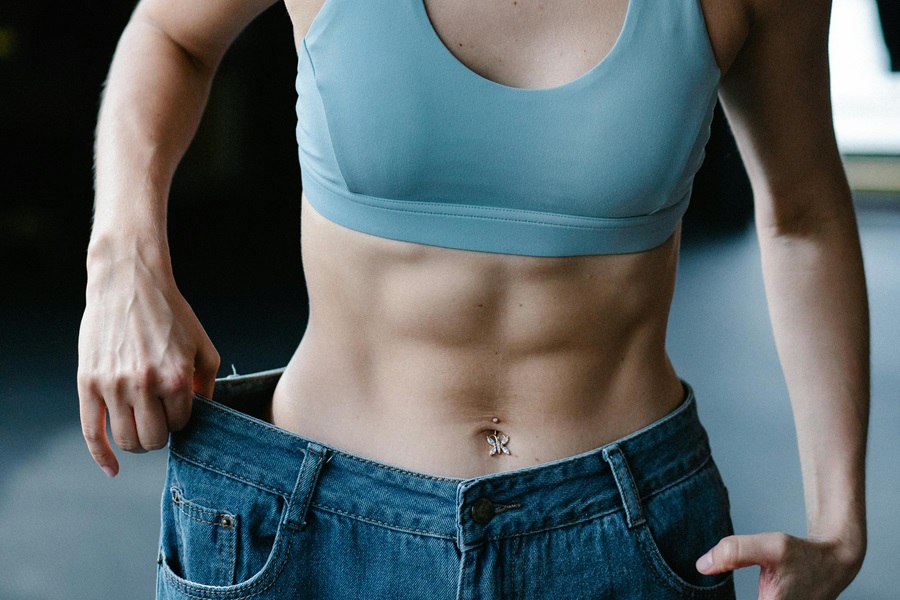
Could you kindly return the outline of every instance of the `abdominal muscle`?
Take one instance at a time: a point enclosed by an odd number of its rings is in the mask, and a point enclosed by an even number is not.
[[[631,433],[671,412],[683,401],[684,391],[665,353],[666,323],[674,286],[678,247],[678,231],[660,247],[643,253],[548,258],[465,251],[385,239],[354,231],[330,222],[315,212],[302,196],[302,256],[310,303],[308,326],[275,391],[270,418],[274,425],[347,451],[407,469],[441,476],[467,478],[536,465],[591,450]],[[491,454],[488,439],[496,431],[510,453]]]

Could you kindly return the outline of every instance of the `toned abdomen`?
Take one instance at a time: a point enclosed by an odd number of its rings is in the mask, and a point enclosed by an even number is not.
[[[303,261],[310,301],[309,326],[275,393],[272,421],[279,426],[350,451],[402,467],[444,476],[469,477],[532,465],[586,451],[630,433],[672,411],[682,400],[682,388],[665,354],[665,331],[675,278],[678,233],[660,247],[640,254],[545,258],[463,251],[384,239],[345,229],[317,215],[304,198],[302,220]],[[508,436],[509,454],[490,455],[486,436],[496,430]]]

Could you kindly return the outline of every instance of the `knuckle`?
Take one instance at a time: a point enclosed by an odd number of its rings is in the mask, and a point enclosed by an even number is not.
[[[79,370],[76,375],[76,385],[80,396],[84,399],[96,393],[99,387],[100,380],[95,373],[83,370]]]
[[[720,565],[726,568],[739,563],[741,554],[741,544],[738,538],[734,537],[725,537],[715,549],[715,562]]]
[[[117,446],[124,451],[129,452],[137,452],[141,450],[141,446],[134,438],[120,434],[116,435],[113,436]]]
[[[122,396],[132,385],[132,379],[129,373],[120,372],[109,376],[108,379],[108,387],[114,391],[114,397]]]
[[[76,381],[79,389],[87,389],[92,385],[94,380],[93,373],[80,369],[76,372]]]
[[[776,560],[783,560],[787,555],[790,549],[791,541],[790,536],[784,533],[776,533],[774,537],[773,549]]]
[[[186,396],[192,391],[193,381],[193,375],[191,371],[186,371],[182,369],[164,378],[161,388],[161,391],[167,396],[173,396],[177,397]]]
[[[86,425],[82,427],[82,433],[84,438],[89,445],[93,447],[103,443],[105,440],[105,431],[95,427]]]
[[[144,390],[151,388],[155,385],[157,378],[157,372],[155,368],[149,367],[142,369],[134,374],[134,378],[135,384],[140,386]]]
[[[125,372],[119,375],[119,385],[124,388],[128,388],[142,394],[154,387],[156,380],[156,370],[151,367],[147,367]]]

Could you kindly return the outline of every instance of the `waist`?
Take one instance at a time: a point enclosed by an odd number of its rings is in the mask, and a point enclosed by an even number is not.
[[[213,466],[223,473],[290,498],[310,450],[317,459],[317,482],[309,504],[313,509],[330,511],[413,533],[455,539],[461,532],[465,544],[537,531],[598,516],[621,508],[618,490],[607,454],[620,452],[627,459],[641,498],[648,496],[705,465],[710,455],[707,435],[698,418],[693,393],[684,383],[684,399],[673,411],[641,429],[601,447],[545,464],[471,478],[445,477],[398,467],[277,428],[253,415],[263,414],[281,371],[250,375],[217,381],[214,402],[197,397],[189,426],[172,435],[171,451],[175,458]],[[484,498],[492,499],[488,511]],[[414,502],[416,510],[409,510],[409,502]],[[533,510],[516,510],[524,505]]]
[[[632,255],[539,257],[474,252],[389,240],[347,229],[322,217],[304,201],[301,238],[304,268],[310,300],[310,322],[303,339],[274,394],[272,420],[278,426],[366,456],[408,468],[441,475],[474,476],[544,463],[581,452],[630,433],[671,411],[683,398],[683,390],[665,354],[665,330],[677,262],[678,236],[653,250]]]
[[[382,349],[378,353],[379,364],[368,366],[366,378],[350,364],[329,361],[325,350],[306,344],[305,338],[273,393],[271,422],[282,428],[358,454],[406,468],[443,476],[471,477],[545,463],[592,449],[635,431],[671,412],[684,398],[684,390],[663,352],[658,365],[612,364],[584,352],[528,357],[518,361],[508,356],[502,362],[489,348],[483,353],[410,350],[401,356]]]

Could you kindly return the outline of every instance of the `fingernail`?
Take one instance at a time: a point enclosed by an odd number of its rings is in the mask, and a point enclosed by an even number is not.
[[[709,569],[713,566],[713,560],[712,562],[711,552],[708,552],[698,559],[696,563],[696,567],[700,572],[704,572]]]
[[[106,466],[102,466],[101,468],[104,472],[105,474],[111,478],[116,477],[117,473],[112,467]]]

